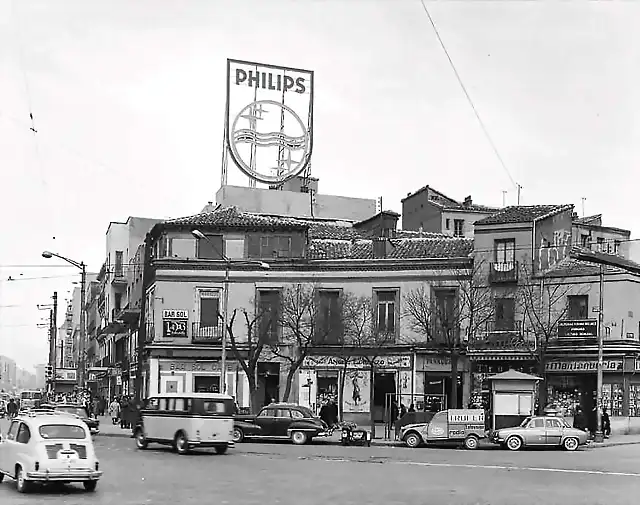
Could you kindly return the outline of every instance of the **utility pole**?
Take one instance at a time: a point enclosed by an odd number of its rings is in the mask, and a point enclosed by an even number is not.
[[[86,356],[85,352],[86,344],[86,313],[85,309],[86,285],[86,266],[83,261],[80,263],[81,271],[81,284],[80,307],[80,326],[79,359],[78,367],[79,377],[79,388],[84,390],[86,378]]]
[[[603,326],[604,316],[603,311],[604,299],[604,295],[603,291],[604,287],[604,264],[601,263],[599,270],[599,302],[598,325],[598,352],[596,398],[597,404],[597,421],[595,437],[596,442],[603,442],[602,421],[602,404],[603,400],[602,396],[603,380]]]
[[[506,196],[507,192],[508,191],[504,190],[502,192],[502,203],[503,207],[506,207]]]
[[[519,184],[517,184],[517,205],[520,206],[520,197],[522,186]]]
[[[585,205],[586,197],[582,197],[581,199],[582,207],[582,216],[584,219],[585,215]]]

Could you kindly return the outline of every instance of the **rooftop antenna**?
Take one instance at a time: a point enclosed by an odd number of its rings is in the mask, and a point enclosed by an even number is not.
[[[381,196],[377,198],[376,203],[376,214],[382,212],[382,196]]]
[[[516,184],[517,188],[517,205],[520,206],[520,196],[522,187],[520,184]]]
[[[502,193],[502,203],[503,207],[506,207],[506,196],[508,192],[509,191],[503,190]]]
[[[582,209],[582,216],[584,219],[585,215],[585,202],[587,198],[586,197],[582,197],[581,199]]]

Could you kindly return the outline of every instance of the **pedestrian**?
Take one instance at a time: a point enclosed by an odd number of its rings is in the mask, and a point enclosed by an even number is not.
[[[415,407],[413,403],[411,403],[409,407],[408,412],[411,413],[416,412],[416,411]]]
[[[611,434],[611,425],[609,416],[605,408],[604,410],[603,408],[601,420],[602,426],[602,431],[605,438],[609,438]]]
[[[407,410],[406,406],[402,403],[400,405],[400,419],[401,419],[407,414]]]
[[[122,398],[121,409],[120,426],[122,429],[126,429],[130,420],[130,404],[129,400],[126,396]]]
[[[588,423],[585,415],[581,407],[577,407],[574,417],[573,422],[573,427],[580,430],[584,431],[588,431]]]
[[[114,397],[109,407],[109,415],[111,416],[113,425],[116,425],[120,417],[120,412],[121,408],[119,403]]]

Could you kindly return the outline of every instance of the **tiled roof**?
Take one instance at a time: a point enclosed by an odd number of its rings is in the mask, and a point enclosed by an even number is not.
[[[548,277],[560,277],[583,276],[595,276],[599,275],[600,266],[596,264],[572,258],[566,257],[545,271],[544,275]],[[605,265],[605,275],[626,273],[624,269],[612,266]]]
[[[200,226],[228,228],[240,228],[245,229],[259,227],[276,227],[282,229],[293,229],[306,230],[309,225],[299,220],[286,217],[252,213],[240,211],[236,206],[229,207],[219,207],[211,211],[185,217],[167,220],[162,223],[166,226],[191,226],[195,227]]]
[[[446,237],[441,235],[437,237],[409,238],[389,239],[391,246],[386,258],[391,259],[439,259],[468,257],[473,249],[473,239]],[[362,239],[350,241],[346,240],[338,240],[316,239],[310,243],[308,251],[309,259],[373,259],[373,239]]]
[[[566,210],[572,209],[572,205],[536,205],[534,206],[512,206],[504,208],[492,215],[475,222],[475,225],[504,224],[532,222],[535,219],[550,214]]]
[[[457,210],[471,212],[493,213],[501,210],[498,208],[491,207],[475,204],[469,204],[467,205],[463,203],[458,203],[455,205],[445,205],[444,208],[448,210]]]

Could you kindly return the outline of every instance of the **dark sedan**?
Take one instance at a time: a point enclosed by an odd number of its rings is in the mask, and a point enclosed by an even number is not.
[[[99,420],[94,418],[90,417],[87,410],[84,406],[80,405],[68,404],[59,404],[54,407],[54,411],[70,414],[78,417],[82,419],[89,428],[92,435],[98,434],[100,430],[98,425],[100,424]]]

